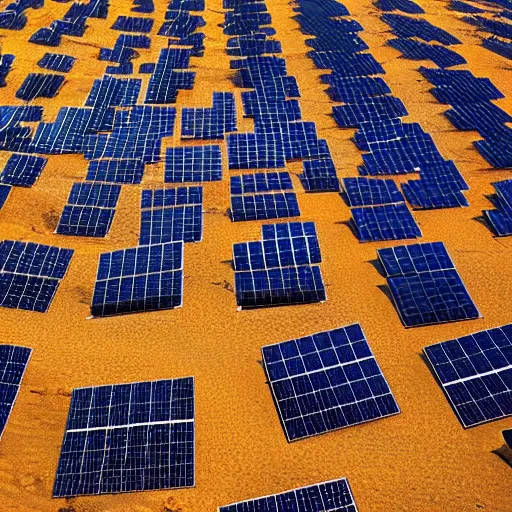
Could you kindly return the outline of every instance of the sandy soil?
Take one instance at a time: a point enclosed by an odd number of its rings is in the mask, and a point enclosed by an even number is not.
[[[142,186],[124,186],[110,235],[104,240],[86,240],[52,234],[72,184],[86,175],[87,162],[80,156],[52,156],[37,185],[30,189],[15,189],[0,214],[1,237],[40,242],[76,249],[71,265],[48,314],[0,309],[1,341],[35,348],[16,406],[0,444],[0,507],[1,511],[104,512],[208,512],[221,505],[347,475],[361,511],[512,511],[510,468],[491,451],[502,445],[501,430],[512,423],[507,419],[464,431],[421,356],[423,346],[512,321],[512,239],[494,239],[488,228],[476,219],[490,204],[484,195],[492,192],[491,182],[511,177],[511,171],[492,171],[471,145],[477,134],[457,132],[441,114],[445,109],[428,92],[430,86],[415,69],[422,63],[401,59],[399,52],[383,45],[391,36],[369,0],[347,0],[346,5],[365,29],[362,36],[387,72],[386,81],[411,112],[407,120],[420,122],[433,136],[445,158],[454,159],[470,186],[470,208],[414,213],[427,241],[444,241],[483,317],[479,320],[405,330],[387,296],[378,288],[386,283],[372,265],[377,248],[393,244],[359,244],[345,223],[351,214],[337,194],[305,195],[295,177],[303,220],[315,220],[324,258],[322,266],[329,301],[321,304],[237,312],[232,286],[231,247],[234,242],[258,238],[261,223],[231,223],[225,214],[229,204],[228,171],[223,182],[205,185],[205,226],[203,242],[185,247],[185,301],[183,309],[102,319],[88,319],[98,255],[112,249],[137,245],[140,188],[163,184],[163,165],[148,167]],[[52,501],[51,494],[72,388],[82,386],[185,376],[196,377],[197,488]],[[287,444],[259,361],[261,346],[354,322],[360,322],[403,412],[397,416],[291,444]],[[332,106],[318,79],[321,72],[313,67],[290,5],[284,0],[267,2],[290,71],[299,81],[304,120],[316,121],[321,136],[328,139],[340,177],[355,175],[362,156],[350,140],[351,130],[338,130],[329,114]],[[118,33],[108,29],[119,14],[130,14],[131,1],[112,0],[108,20],[89,20],[85,38],[64,38],[58,51],[80,58],[56,100],[35,100],[45,107],[45,120],[52,120],[61,105],[82,105],[95,76],[101,75],[107,64],[96,59],[99,46],[112,46]],[[464,44],[454,48],[468,59],[468,67],[476,76],[489,77],[508,97],[497,104],[512,111],[512,81],[508,61],[481,47],[474,28],[461,21],[442,1],[419,0],[427,12],[425,18],[460,38]],[[232,90],[228,59],[224,52],[226,39],[218,25],[223,19],[220,0],[207,0],[205,57],[192,59],[197,72],[195,90],[180,93],[178,106],[210,105],[212,91]],[[0,41],[4,52],[16,54],[15,67],[0,94],[1,104],[19,104],[13,94],[47,49],[26,42],[34,30],[60,17],[70,6],[46,0],[44,9],[28,11],[29,23],[21,33],[2,31]],[[156,59],[166,39],[155,36],[151,50],[142,50],[136,64]],[[158,0],[154,33],[158,30],[167,2]],[[173,140],[167,138],[165,146],[179,143],[179,129]],[[252,125],[239,118],[242,131]],[[298,173],[301,164],[292,164],[288,169]],[[0,153],[0,165],[9,156]]]

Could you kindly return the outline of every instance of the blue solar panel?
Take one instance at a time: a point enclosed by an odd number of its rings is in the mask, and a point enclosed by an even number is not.
[[[467,199],[460,190],[450,189],[439,183],[426,183],[421,180],[411,180],[406,183],[402,184],[402,189],[407,200],[413,209],[429,209],[452,208],[469,206]]]
[[[52,98],[56,96],[65,79],[63,75],[30,73],[28,75],[16,93],[16,97],[25,101],[30,101],[38,97]]]
[[[483,39],[482,44],[483,47],[494,52],[495,53],[512,61],[512,42],[503,41],[494,37],[490,37],[492,38]]]
[[[11,190],[11,186],[7,185],[4,185],[0,184],[0,211],[2,208],[7,200]]]
[[[424,352],[433,368],[441,386],[463,426],[467,428],[512,415],[512,323],[429,346],[424,348]]]
[[[2,435],[7,423],[18,394],[21,383],[31,355],[32,349],[24,347],[11,345],[0,345],[0,439]]]
[[[496,193],[494,197],[494,203],[497,208],[496,210],[487,210],[483,212],[493,230],[497,236],[507,236],[512,235],[512,180],[504,180],[504,181],[493,183]]]
[[[456,270],[448,269],[449,270],[426,271],[416,274],[388,277],[388,284],[402,322],[406,328],[432,324],[479,318],[479,313]]]
[[[153,26],[154,20],[150,18],[131,17],[125,16],[119,16],[111,28],[115,30],[126,32],[132,32],[149,33]]]
[[[381,249],[377,251],[379,259],[385,271],[387,277],[420,273],[446,269],[454,269],[455,267],[442,241],[430,243],[413,244]]]
[[[47,53],[38,61],[37,65],[42,68],[47,69],[54,71],[67,73],[71,70],[76,60],[74,57],[60,54]]]
[[[303,163],[303,173],[299,175],[302,184],[306,192],[320,192],[339,191],[340,187],[334,163],[331,158],[324,158],[320,159],[306,160]]]
[[[0,182],[3,183],[14,186],[18,186],[31,187],[39,177],[47,163],[47,159],[42,157],[18,154],[12,154],[4,168],[0,174]]]
[[[388,12],[396,10],[411,14],[422,14],[426,12],[418,5],[414,2],[410,0],[378,0],[374,3],[380,10]]]
[[[330,96],[332,100],[347,103],[356,103],[365,97],[383,96],[392,92],[383,79],[378,77],[341,77],[335,74],[321,76],[323,82],[330,84],[330,88],[326,91]]]
[[[96,237],[102,238],[108,234],[116,211],[112,208],[105,208],[89,206],[66,205],[64,208],[55,233],[63,235],[77,236]]]
[[[142,80],[133,78],[127,79],[113,77],[106,75],[99,79],[95,80],[84,105],[97,108],[109,106],[132,106],[136,104],[140,91]],[[143,107],[138,107],[139,113]]]
[[[278,192],[276,193],[264,193],[252,195],[245,195],[231,196],[231,217],[234,222],[241,221],[261,220],[301,216],[298,203],[295,193],[289,192]]]
[[[262,352],[265,369],[288,442],[400,413],[398,406],[369,346],[364,334],[359,324],[349,326],[318,333],[301,338],[263,347]]]
[[[228,165],[230,169],[280,168],[285,167],[285,159],[283,139],[276,134],[270,133],[241,133],[227,135]]]
[[[348,54],[342,51],[330,51],[320,52],[316,51],[309,55],[317,67],[321,69],[331,69],[338,75],[346,77],[352,77],[365,76],[386,73],[382,67],[370,53],[364,53]]]
[[[353,217],[354,227],[356,235],[361,242],[392,240],[397,240],[421,237],[422,234],[412,215],[404,203],[398,203],[379,206],[371,206],[359,208],[353,208],[351,211]]]
[[[397,118],[409,115],[401,100],[392,96],[377,96],[375,97],[358,99],[356,102],[341,106],[335,106],[332,110],[333,116],[337,124],[342,128],[348,128],[357,127],[362,123],[366,121],[372,121],[377,122],[380,120]]]
[[[286,507],[290,507],[289,510],[300,512],[304,511],[311,512],[327,512],[326,505],[329,506],[329,511],[344,512],[357,512],[357,508],[347,479],[341,479],[299,488],[278,494],[254,499],[220,507],[218,512],[249,512],[284,511]]]
[[[435,64],[441,68],[445,68],[468,63],[466,59],[459,54],[452,50],[443,46],[424,43],[409,39],[400,39],[387,40],[388,45],[400,51],[405,58],[413,60],[430,60]]]
[[[95,206],[109,208],[115,208],[121,191],[121,185],[89,183],[74,183],[71,190],[68,200],[68,204],[90,206]]]
[[[165,163],[164,180],[167,183],[202,182],[218,181],[222,180],[222,158],[220,146],[214,145],[200,146],[174,147],[166,149]]]
[[[481,13],[485,12],[485,11],[475,6],[459,0],[450,0],[450,5],[449,3],[448,9],[464,13]]]
[[[147,208],[170,207],[191,204],[202,204],[203,198],[202,187],[198,186],[190,186],[188,187],[182,187],[166,189],[144,190],[142,191],[141,202],[141,208],[143,209]]]
[[[72,396],[53,492],[53,497],[62,497],[189,487],[194,487],[195,458],[194,453],[194,378],[185,378],[92,387],[74,389]]]
[[[144,173],[144,163],[138,160],[130,159],[120,160],[106,159],[104,160],[93,160],[89,162],[88,171],[86,178],[87,181],[95,181],[111,183],[126,184],[140,184]]]
[[[263,270],[235,272],[235,290],[237,305],[241,308],[249,308],[279,305],[321,302],[326,300],[325,290],[319,266],[305,266],[267,269]]]
[[[386,204],[403,202],[404,198],[395,182],[391,180],[385,180],[362,178],[345,178],[342,180],[345,193],[345,198],[349,206],[353,207],[358,206],[382,205]]]
[[[512,168],[512,148],[509,140],[501,141],[498,139],[488,139],[490,140],[475,141],[474,145],[479,152],[493,168]]]
[[[102,254],[99,261],[97,277],[91,308],[92,316],[107,316],[126,313],[174,308],[182,306],[183,290],[183,241],[163,244],[144,246],[121,250]]]
[[[19,242],[6,240],[0,244],[0,306],[42,312],[47,311],[60,282],[66,272],[73,253],[72,250],[32,243]]]
[[[291,222],[263,226],[263,240],[233,244],[233,264],[235,271],[258,270],[291,266],[309,265],[321,262],[321,253],[314,223]]]
[[[292,190],[293,187],[290,174],[286,172],[270,172],[266,173],[257,173],[238,176],[232,176],[230,179],[230,191],[232,195],[234,195],[267,192],[281,190]]]
[[[443,113],[458,130],[476,130],[484,137],[505,130],[503,124],[512,122],[512,116],[488,100],[476,103],[460,103],[455,105],[449,110]]]
[[[143,210],[141,213],[141,220],[139,242],[140,245],[147,245],[158,244],[177,241],[190,242],[199,242],[202,238],[202,205],[185,205],[168,208],[163,208]]]

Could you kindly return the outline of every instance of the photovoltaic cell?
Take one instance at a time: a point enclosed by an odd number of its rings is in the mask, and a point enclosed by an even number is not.
[[[450,208],[470,206],[463,193],[459,190],[451,189],[437,183],[425,183],[421,180],[411,180],[406,183],[402,184],[402,189],[407,200],[413,209],[429,209]]]
[[[243,221],[260,220],[300,216],[300,212],[298,202],[295,193],[290,192],[265,193],[250,195],[231,196],[231,217],[234,222]]]
[[[265,512],[270,511],[285,512],[286,508],[291,511],[304,512],[357,512],[357,508],[347,479],[343,478],[342,479],[325,482],[291,490],[283,493],[273,495],[240,502],[230,505],[219,507],[218,512]]]
[[[101,386],[74,389],[72,396],[53,492],[53,497],[64,497],[187,487],[194,487],[194,378],[184,378]]]
[[[228,163],[229,169],[281,168],[285,167],[285,157],[283,140],[278,134],[262,133],[242,133],[240,134],[231,134],[227,136]]]
[[[153,26],[154,20],[150,18],[131,17],[125,16],[119,16],[114,24],[111,28],[117,30],[125,32],[132,32],[149,33]]]
[[[73,253],[72,250],[32,243],[6,240],[0,243],[0,306],[42,312],[47,311],[61,280],[66,272]]]
[[[462,425],[466,428],[512,415],[512,323],[500,327],[482,331],[455,339],[425,347],[424,352],[434,370],[440,384]]]
[[[202,182],[218,181],[222,180],[222,158],[220,146],[214,145],[197,146],[175,147],[166,149],[164,180],[167,183]]]
[[[0,182],[8,185],[15,186],[31,187],[39,177],[47,163],[47,159],[42,157],[22,154],[12,154],[1,173],[0,174]]]
[[[353,208],[351,211],[353,219],[356,235],[361,242],[392,240],[396,240],[421,237],[422,233],[404,202],[403,203]]]
[[[0,184],[0,210],[4,205],[7,200],[11,190],[11,186],[7,185],[4,185]]]
[[[0,345],[0,439],[2,435],[7,423],[18,394],[25,371],[31,355],[32,349],[24,347],[11,345]]]
[[[303,173],[299,175],[302,184],[306,192],[319,192],[340,191],[340,186],[339,181],[337,177],[336,170],[334,163],[331,158],[322,158],[320,159],[305,160],[303,163]]]
[[[342,180],[346,198],[348,205],[352,207],[363,206],[380,205],[403,202],[404,198],[402,194],[399,190],[395,182],[391,180],[385,180],[362,178],[345,178]]]
[[[92,316],[108,316],[118,314],[174,308],[182,306],[183,288],[183,241],[131,248],[102,254],[100,258],[91,309]]]
[[[54,71],[67,73],[71,70],[76,60],[74,57],[66,55],[50,53],[46,53],[38,62],[37,65],[42,68],[47,69]]]
[[[86,178],[87,181],[96,181],[109,183],[126,184],[139,184],[142,180],[144,172],[144,162],[134,159],[127,159],[121,160],[117,159],[105,159],[103,160],[93,160],[89,162],[88,171]]]
[[[141,209],[147,208],[170,207],[191,204],[202,204],[203,198],[203,194],[202,187],[198,186],[191,186],[187,187],[181,187],[165,189],[157,189],[153,190],[149,189],[142,191],[141,202]]]
[[[16,97],[25,101],[30,101],[39,97],[52,98],[56,96],[65,79],[63,75],[48,74],[30,73],[26,78],[16,93]]]
[[[265,370],[288,442],[355,425],[399,413],[399,408],[369,346],[364,334],[359,324],[349,326],[319,333],[301,338],[263,347],[262,352]]]

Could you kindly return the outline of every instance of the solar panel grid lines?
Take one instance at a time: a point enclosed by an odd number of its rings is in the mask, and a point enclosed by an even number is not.
[[[0,184],[0,211],[8,199],[12,187],[8,185]]]
[[[200,186],[187,186],[182,187],[159,189],[143,189],[141,195],[141,209],[164,207],[171,207],[190,204],[193,205],[197,204],[200,205],[203,203],[203,188]]]
[[[70,497],[74,496],[191,487],[195,486],[195,434],[194,377],[172,379],[73,389],[73,392],[52,497]]]
[[[490,225],[493,231],[496,236],[507,236],[512,235],[512,180],[503,180],[503,181],[492,183],[496,193],[494,197],[494,202],[497,209],[491,210],[484,210],[483,213],[486,219]]]
[[[98,160],[90,160],[86,177],[86,181],[96,182],[96,181],[108,183],[125,184],[139,184],[142,180],[144,172],[144,164],[141,160],[133,159],[102,159]]]
[[[21,384],[29,362],[32,352],[32,348],[2,344],[0,347],[0,439],[1,439],[20,390]]]
[[[231,170],[257,169],[266,168],[281,168],[285,167],[285,151],[283,141],[276,133],[238,133],[227,135],[228,167]]]
[[[360,242],[365,242],[408,239],[422,237],[422,232],[404,202],[381,205],[368,206],[352,208],[351,211],[355,233]]]
[[[255,173],[236,176],[232,176],[230,179],[230,191],[231,195],[237,195],[285,190],[293,190],[293,186],[290,173],[286,172],[268,172],[266,173]]]
[[[512,323],[504,326],[489,329],[425,347],[423,351],[435,373],[436,377],[456,415],[464,428],[468,428],[512,415]]]
[[[183,240],[169,243],[141,246],[102,254],[99,261],[98,270],[91,308],[91,316],[106,316],[143,311],[149,311],[181,307],[183,302]]]
[[[220,146],[216,145],[207,145],[205,146],[195,146],[173,147],[166,149],[165,159],[164,182],[169,183],[222,181],[222,155]]]
[[[274,192],[270,193],[265,193],[241,195],[231,195],[231,218],[233,222],[243,221],[266,220],[278,218],[295,217],[300,216],[300,210],[296,194],[292,192]]]
[[[320,159],[304,160],[303,163],[303,172],[298,176],[306,192],[338,192],[340,189],[340,185],[335,166],[331,158],[318,158]]]
[[[358,323],[308,336],[263,347],[262,352],[264,367],[285,434],[289,442],[301,439],[396,414],[400,412],[399,408],[366,339],[364,332]]]
[[[119,16],[111,28],[114,30],[117,30],[125,32],[134,32],[147,33],[151,32],[153,26],[154,20],[150,18],[135,17],[123,16]]]
[[[44,169],[47,163],[47,158],[25,154],[19,154],[13,153],[10,157],[0,175],[0,183],[7,184],[13,186],[30,187],[34,185]]]
[[[340,479],[324,482],[299,488],[273,495],[266,496],[244,501],[224,506],[218,507],[217,512],[245,512],[284,511],[286,507],[292,507],[290,510],[314,512],[357,512],[357,507],[348,481],[345,477]]]
[[[57,95],[65,80],[64,75],[33,73],[29,73],[24,81],[16,93],[16,97],[27,102],[40,97],[47,98],[52,98]]]
[[[65,249],[41,244],[4,240],[0,245],[0,306],[39,312],[46,312],[49,308],[58,287],[68,268],[73,252],[69,249]]]
[[[343,178],[342,181],[344,192],[342,195],[350,207],[368,206],[390,204],[404,202],[404,198],[398,187],[394,181],[389,179],[379,179],[359,177],[351,177],[349,178]]]

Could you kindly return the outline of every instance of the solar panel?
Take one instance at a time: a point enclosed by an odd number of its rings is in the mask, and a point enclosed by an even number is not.
[[[0,210],[1,210],[7,200],[11,190],[11,186],[7,185],[4,185],[0,184]]]
[[[512,149],[509,141],[501,141],[498,139],[485,140],[477,141],[473,143],[476,148],[492,167],[497,168],[512,168]]]
[[[231,195],[231,217],[234,222],[241,221],[262,220],[300,216],[300,212],[298,202],[295,193],[289,192],[278,192],[274,193],[265,193],[250,195]]]
[[[37,244],[6,240],[0,243],[0,306],[42,312],[47,311],[60,282],[66,272],[73,253],[72,250]]]
[[[16,93],[16,97],[25,101],[30,101],[39,97],[51,98],[55,97],[63,84],[65,79],[63,75],[30,73],[28,75]]]
[[[269,172],[267,173],[257,173],[238,176],[232,176],[230,179],[230,191],[232,195],[268,192],[282,190],[292,190],[293,186],[289,172]]]
[[[222,180],[222,158],[220,146],[214,145],[198,146],[174,147],[166,149],[164,177],[165,183],[203,182],[218,181]]]
[[[414,2],[410,0],[378,0],[374,3],[380,10],[385,11],[390,11],[399,10],[406,13],[413,14],[424,14],[425,12],[421,7]]]
[[[359,324],[355,324],[268,346],[262,348],[263,361],[274,399],[288,441],[293,441],[396,414],[401,412],[379,367]]]
[[[121,191],[121,186],[109,184],[87,183],[74,183],[71,190],[68,200],[68,204],[90,206],[95,206],[109,208],[115,208]]]
[[[151,32],[153,26],[154,20],[150,18],[131,17],[125,16],[119,16],[111,28],[117,30],[127,32],[134,32],[147,33]]]
[[[227,135],[228,165],[230,170],[237,169],[280,168],[285,167],[285,162],[284,147],[282,139],[276,134],[266,133],[241,133]]]
[[[305,160],[303,163],[303,173],[299,175],[302,184],[306,192],[320,192],[339,191],[340,187],[335,168],[334,163],[331,158],[320,158],[322,159]]]
[[[107,316],[126,313],[165,309],[181,307],[183,295],[183,241],[137,247],[102,254],[99,261],[97,277],[91,308],[92,316]]]
[[[80,388],[73,391],[52,497],[62,497],[189,487],[194,487],[194,456],[194,377]]]
[[[0,345],[0,439],[2,435],[7,423],[18,394],[21,383],[31,355],[32,349],[24,347],[11,345]]]
[[[438,323],[448,322],[479,318],[479,313],[456,270],[451,269],[433,271],[426,271],[416,274],[396,276],[388,278],[388,284],[402,322],[407,327],[413,327]]]
[[[433,45],[409,39],[398,38],[398,39],[389,40],[386,44],[400,51],[405,58],[413,60],[431,60],[435,64],[441,68],[445,68],[468,63],[466,59],[454,51],[441,45]]]
[[[47,69],[54,71],[67,73],[71,70],[76,60],[74,57],[66,55],[50,53],[46,53],[38,62],[37,65],[42,68]]]
[[[384,268],[387,277],[414,274],[425,272],[433,272],[437,270],[452,269],[456,269],[443,243],[440,242],[429,243],[413,244],[381,249],[377,251],[379,259]]]
[[[425,183],[421,180],[411,180],[406,183],[402,184],[402,189],[407,200],[413,209],[429,209],[450,208],[470,206],[464,195],[460,190],[448,189],[441,184],[435,183]]]
[[[141,202],[141,208],[143,209],[147,208],[170,207],[191,204],[202,204],[203,198],[202,187],[198,186],[190,186],[188,187],[183,187],[164,189],[157,189],[153,190],[149,189],[142,191]]]
[[[512,323],[503,326],[482,331],[455,339],[425,347],[424,352],[434,370],[440,384],[462,425],[466,428],[512,415]]]
[[[404,197],[393,180],[385,180],[362,178],[344,178],[342,181],[345,193],[345,198],[350,207],[360,206],[381,205],[386,204],[404,202]]]
[[[142,180],[144,172],[144,164],[142,161],[133,159],[105,159],[103,160],[93,160],[89,162],[88,171],[86,178],[87,181],[95,181],[111,183],[126,184],[139,184]]]
[[[291,510],[300,512],[304,511],[313,512],[357,512],[357,508],[347,478],[342,479],[325,482],[291,490],[286,492],[245,501],[225,506],[219,507],[218,512],[249,512],[284,511],[286,506]]]
[[[241,308],[250,308],[280,305],[322,302],[326,300],[325,290],[319,266],[305,266],[288,267],[249,271],[235,272],[235,291],[237,305]]]
[[[421,237],[422,233],[405,203],[397,203],[378,206],[371,206],[359,208],[353,208],[351,211],[353,217],[354,227],[356,235],[361,242],[392,240],[397,240]]]
[[[497,54],[510,60],[512,60],[512,42],[503,41],[494,37],[489,38],[482,40],[482,46],[487,49],[492,51]]]
[[[3,183],[14,186],[18,186],[31,187],[39,177],[47,163],[47,159],[42,157],[19,154],[12,154],[6,164],[0,175],[0,182]]]
[[[263,226],[263,240],[233,244],[233,264],[235,271],[258,270],[291,266],[309,265],[321,262],[321,253],[314,223],[292,222]]]

